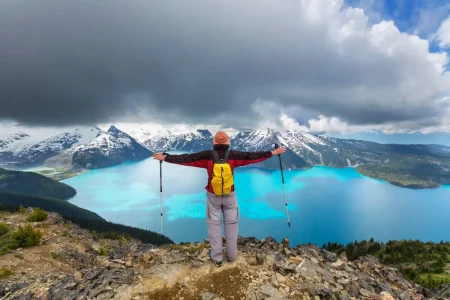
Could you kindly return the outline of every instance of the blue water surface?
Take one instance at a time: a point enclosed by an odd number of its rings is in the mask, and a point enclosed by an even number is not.
[[[237,168],[235,175],[235,183],[240,211],[239,235],[261,238],[272,236],[279,240],[288,236],[292,245],[312,242],[320,246],[330,241],[343,243],[372,238],[379,241],[398,239],[419,239],[425,241],[450,240],[450,187],[416,190],[398,187],[385,182],[360,175],[353,168],[337,169],[326,167],[315,167],[309,170],[295,171],[284,171],[286,192],[291,224],[288,228],[280,171],[266,171],[254,168]],[[108,168],[94,170],[63,181],[77,189],[77,195],[70,200],[74,205],[91,210],[109,221],[160,232],[160,192],[159,163],[151,158],[135,163],[128,163]],[[207,238],[205,217],[206,183],[207,179],[206,170],[197,168],[163,163],[163,233],[176,242],[186,241],[195,242]]]

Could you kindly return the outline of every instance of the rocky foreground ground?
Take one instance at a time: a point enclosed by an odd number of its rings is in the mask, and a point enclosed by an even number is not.
[[[405,280],[396,269],[380,264],[375,257],[367,256],[355,261],[348,261],[344,254],[339,257],[312,244],[290,247],[288,239],[279,244],[271,237],[260,241],[254,238],[238,238],[239,258],[233,263],[225,263],[219,269],[211,263],[208,256],[209,242],[188,244],[157,246],[141,243],[135,240],[112,240],[96,238],[92,233],[77,226],[55,214],[51,213],[46,221],[31,224],[43,234],[40,246],[14,250],[10,253],[0,256],[0,270],[10,276],[0,276],[0,299],[150,299],[159,300],[178,299],[182,300],[245,299],[257,300],[264,299],[413,299],[450,299],[450,287],[437,291],[430,291]],[[0,220],[11,228],[15,228],[26,223],[24,215],[6,213],[1,216]]]

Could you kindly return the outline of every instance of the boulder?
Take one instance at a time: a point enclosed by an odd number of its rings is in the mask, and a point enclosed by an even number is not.
[[[213,294],[209,292],[206,292],[202,293],[202,300],[213,300],[214,298],[214,294]]]
[[[332,252],[328,251],[324,249],[321,249],[320,254],[326,261],[332,262],[336,262],[337,260],[336,254]]]
[[[110,252],[109,254],[109,258],[112,259],[118,259],[123,260],[127,254],[129,250],[129,248],[127,247],[122,247],[115,249]]]
[[[171,264],[176,263],[187,260],[188,258],[188,256],[184,253],[183,253],[178,250],[174,250],[166,253],[162,256],[162,262],[165,264]]]
[[[266,283],[259,288],[257,292],[257,300],[261,299],[280,300],[287,300],[288,298],[283,295],[278,289],[274,288],[271,284],[267,283]]]
[[[342,260],[338,259],[336,260],[338,261],[329,264],[330,267],[334,269],[341,270],[339,269],[343,269],[345,268],[345,264]]]
[[[278,249],[278,244],[276,240],[272,237],[268,237],[264,239],[263,239],[259,245],[258,244],[258,248],[265,250],[273,251],[277,251]]]

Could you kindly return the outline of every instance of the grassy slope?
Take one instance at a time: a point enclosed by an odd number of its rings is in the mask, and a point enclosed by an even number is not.
[[[80,169],[76,171],[72,170],[64,170],[54,169],[56,170],[52,170],[34,171],[37,173],[57,181],[60,181],[68,179],[84,173],[88,170],[84,169]]]
[[[438,243],[407,240],[395,241],[391,241],[384,243],[374,242],[372,238],[370,241],[364,241],[350,243],[345,246],[335,243],[330,243],[322,247],[336,253],[346,252],[348,258],[352,260],[368,254],[378,257],[382,263],[396,267],[401,271],[406,278],[426,287],[433,288],[437,287],[440,283],[450,283],[450,242],[443,242]]]
[[[88,210],[80,208],[66,201],[58,199],[44,198],[35,196],[2,192],[0,192],[0,206],[3,205],[3,208],[12,211],[17,210],[21,205],[24,207],[38,207],[50,212],[57,212],[63,217],[73,222],[83,228],[101,233],[125,233],[143,242],[157,245],[164,244],[173,243],[173,241],[163,235],[151,231],[115,223],[108,222],[96,214]]]

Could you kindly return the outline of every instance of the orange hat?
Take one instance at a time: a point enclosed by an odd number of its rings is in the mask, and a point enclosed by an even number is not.
[[[225,132],[221,131],[218,131],[215,136],[213,142],[214,146],[216,144],[224,144],[228,145],[230,144],[230,140],[228,136]]]

